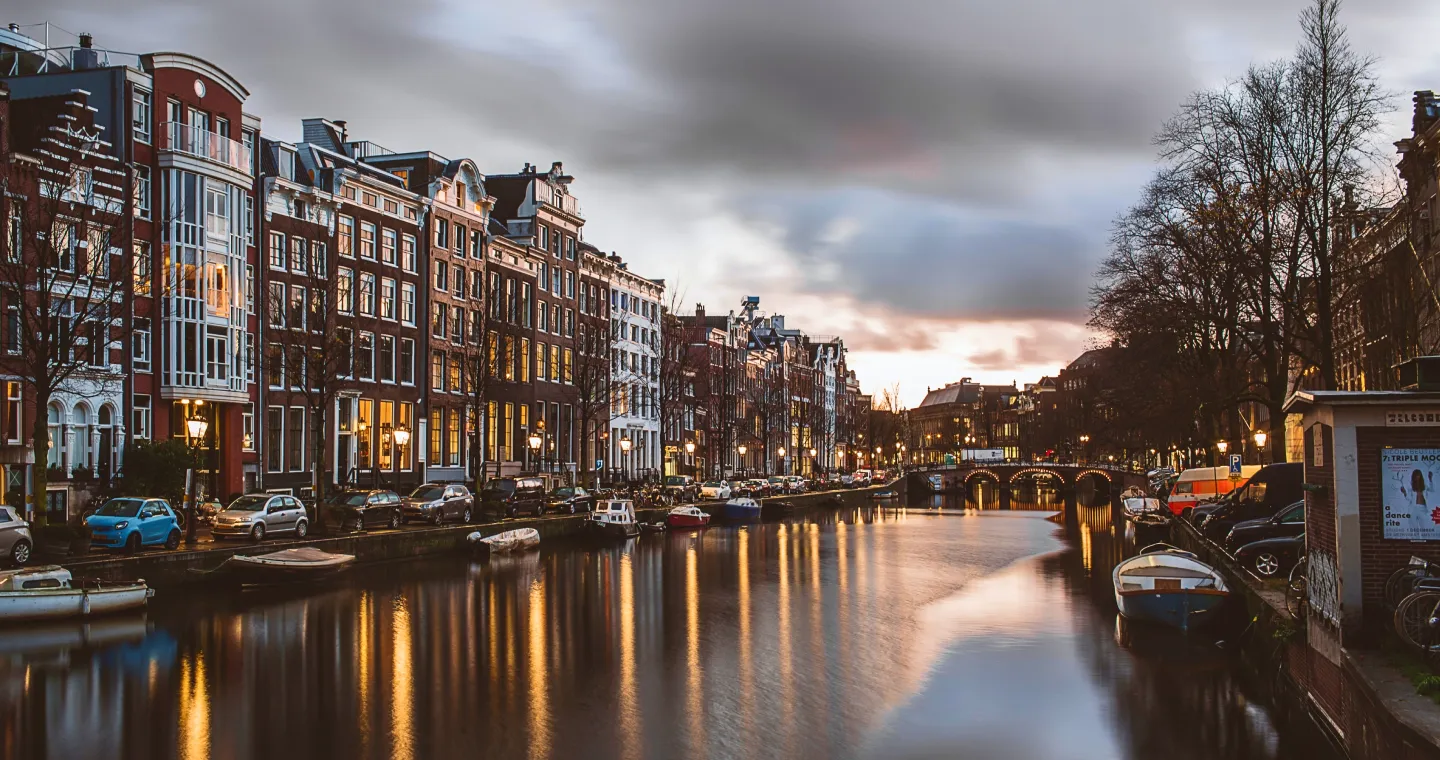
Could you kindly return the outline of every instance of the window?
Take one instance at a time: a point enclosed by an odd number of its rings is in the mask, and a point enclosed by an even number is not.
[[[472,309],[470,312],[470,339],[471,343],[478,344],[483,334],[484,324],[483,312],[479,309]]]
[[[549,365],[549,378],[551,382],[561,382],[561,376],[560,345],[552,344],[550,347]]]
[[[398,375],[400,384],[409,385],[414,385],[414,365],[415,343],[413,339],[407,338],[401,338],[398,361]]]
[[[361,273],[360,278],[360,297],[359,310],[362,315],[369,316],[374,316],[375,312],[375,276],[370,273]]]
[[[289,312],[288,316],[290,329],[302,330],[306,327],[306,290],[303,286],[293,285],[290,289]]]
[[[536,381],[546,381],[548,372],[548,365],[547,361],[548,357],[547,345],[544,343],[536,343],[535,364],[536,368],[535,377]]]
[[[282,147],[277,150],[277,170],[281,178],[294,181],[295,177],[295,153],[287,148]]]
[[[362,202],[365,205],[372,208],[378,208],[380,204],[379,196],[370,192],[362,192],[361,196]]]
[[[561,321],[561,307],[557,304],[551,306],[550,325],[550,331],[556,335],[560,335],[562,326]]]
[[[574,310],[567,308],[564,313],[565,321],[565,334],[569,337],[574,337],[575,333],[575,327]]]
[[[452,354],[449,358],[449,372],[448,381],[449,391],[459,393],[462,389],[463,372],[462,367],[462,356],[458,354]]]
[[[484,283],[483,272],[478,269],[471,271],[471,279],[470,298],[477,300],[483,300],[484,292]]]
[[[482,247],[483,249],[483,238],[480,230],[476,230],[471,233],[471,258],[480,259],[483,257]]]
[[[336,370],[337,376],[348,379],[353,376],[353,358],[354,345],[353,332],[350,328],[341,327],[337,329],[337,341],[341,349],[341,360]]]
[[[347,267],[339,267],[337,273],[337,282],[336,286],[337,296],[337,308],[341,314],[353,314],[354,304],[354,275],[353,270]]]
[[[549,316],[549,310],[543,302],[541,302],[539,312],[539,320],[538,329],[542,332],[548,332]]]
[[[135,439],[142,440],[147,440],[151,438],[151,399],[150,395],[135,394],[133,398],[132,421],[132,433]]]
[[[565,241],[566,245],[566,258],[569,260],[574,261],[576,257],[576,240],[572,237],[567,237]]]
[[[380,307],[380,315],[382,319],[392,320],[396,320],[396,281],[391,278],[384,278],[381,280]]]
[[[255,266],[246,264],[245,273],[244,291],[245,303],[245,308],[248,314],[255,314],[255,289],[256,275]],[[148,277],[148,252],[147,254],[147,279]]]
[[[548,228],[544,225],[539,225],[539,247],[542,249],[548,250],[550,237]]]
[[[532,291],[532,287],[530,283],[526,282],[521,284],[520,313],[521,322],[522,326],[527,328],[531,327],[532,320],[531,315]]]
[[[270,233],[270,240],[268,261],[270,268],[283,271],[287,260],[286,254],[285,237],[282,233],[275,232]]]
[[[439,392],[444,390],[444,379],[445,357],[444,352],[440,351],[432,351],[431,366],[431,386],[432,390]]]
[[[151,368],[151,322],[149,318],[137,317],[133,320],[132,345],[132,360],[134,370],[140,372],[149,372]]]
[[[449,310],[450,314],[450,337],[453,342],[462,344],[464,336],[464,320],[465,312],[463,308],[455,307],[452,306]]]
[[[551,292],[557,297],[562,296],[562,289],[561,285],[562,271],[559,267],[551,268]]]
[[[388,214],[399,214],[399,203],[388,198],[384,200],[384,211]],[[402,175],[402,179],[407,178],[405,172],[401,172],[398,174]]]
[[[402,236],[402,267],[404,271],[413,273],[417,271],[416,240],[413,235],[406,234]]]
[[[151,215],[151,176],[149,167],[136,164],[135,169],[134,204],[134,214],[141,219],[149,219]]]
[[[465,290],[467,271],[464,267],[458,266],[454,266],[452,274],[452,293],[458,298],[465,298]]]
[[[272,343],[267,345],[266,354],[266,374],[268,387],[274,389],[282,388],[284,384],[284,354],[281,345],[277,343]]]
[[[447,220],[440,218],[436,218],[435,237],[435,247],[443,249],[448,248],[449,228]]]
[[[374,380],[375,357],[374,350],[374,334],[367,332],[360,332],[356,353],[358,369],[358,375],[361,380]]]
[[[573,359],[573,354],[571,348],[565,348],[563,351],[562,368],[563,382],[570,385],[573,381],[572,373]]]
[[[353,258],[354,256],[353,248],[354,226],[354,219],[348,216],[339,216],[337,227],[337,247],[338,251],[341,256]]]
[[[361,222],[360,249],[360,258],[375,260],[376,231],[376,227],[373,223],[367,222]]]
[[[285,321],[286,285],[282,282],[270,282],[269,287],[269,297],[267,307],[267,312],[269,320],[268,325],[274,328],[285,328]]]
[[[522,337],[520,340],[518,353],[519,367],[518,380],[522,383],[530,383],[530,339]]]
[[[415,326],[416,316],[416,289],[414,284],[410,283],[403,283],[401,286],[401,320],[404,325]]]
[[[382,334],[380,338],[379,355],[379,381],[393,383],[395,379],[395,337]]]
[[[266,442],[266,466],[268,472],[283,472],[284,407],[267,407]]]
[[[519,324],[518,305],[518,287],[517,282],[513,277],[506,280],[507,321],[513,324]]]
[[[397,265],[397,246],[398,234],[395,230],[385,229],[382,232],[382,263],[393,265]]]
[[[324,276],[328,271],[326,254],[327,254],[326,246],[324,242],[315,241],[311,245],[311,250],[310,261],[312,265],[312,270],[314,274]]]
[[[454,227],[454,249],[459,255],[463,256],[468,235],[465,226],[455,222]],[[460,191],[463,196],[463,187]]]
[[[247,403],[242,414],[242,450],[249,452],[255,451],[255,424],[254,403]]]
[[[442,441],[443,437],[443,425],[444,411],[442,407],[433,407],[431,411],[430,428],[430,462],[437,465],[442,461],[443,455]]]
[[[564,275],[565,289],[565,297],[574,299],[575,295],[575,291],[574,272],[567,270]]]
[[[435,264],[434,279],[434,289],[441,292],[446,292],[448,285],[448,264],[444,261],[437,261]]]
[[[306,273],[308,269],[307,248],[305,240],[299,237],[290,239],[290,267],[292,271],[299,273]],[[323,274],[323,272],[317,272],[317,274]]]
[[[447,439],[447,462],[449,466],[458,466],[460,462],[460,445],[461,425],[460,410],[452,407],[448,412]]]
[[[150,144],[151,140],[151,126],[153,119],[153,95],[148,91],[137,88],[132,91],[132,129],[135,140],[140,143]]]
[[[444,338],[448,324],[447,305],[443,303],[434,303],[432,309],[432,335],[437,338]]]
[[[541,262],[538,279],[540,291],[549,291],[549,267],[548,263]]]
[[[292,472],[299,472],[304,471],[305,416],[306,412],[305,407],[290,407],[288,425],[285,444],[287,453],[288,469]]]
[[[6,352],[12,355],[20,354],[22,346],[22,330],[20,317],[17,306],[12,305],[7,308],[5,316],[4,335],[4,347]]]
[[[372,451],[371,440],[372,426],[374,422],[374,401],[370,399],[360,399],[358,407],[356,422],[356,439],[357,465],[358,469],[370,469],[372,465]]]
[[[138,240],[134,242],[133,253],[134,294],[138,296],[147,296],[151,294],[153,281],[152,262],[149,241]]]
[[[504,338],[503,369],[502,368],[503,376],[506,381],[514,381],[516,377],[515,337],[507,334]]]

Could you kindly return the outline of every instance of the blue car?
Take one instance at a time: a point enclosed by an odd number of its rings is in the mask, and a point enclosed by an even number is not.
[[[132,552],[143,546],[163,546],[168,549],[178,548],[181,538],[178,518],[166,500],[125,497],[110,499],[85,521],[91,532],[91,546],[119,548]]]

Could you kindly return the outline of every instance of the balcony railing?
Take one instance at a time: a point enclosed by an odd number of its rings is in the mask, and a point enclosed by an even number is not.
[[[243,143],[195,126],[177,122],[164,122],[161,131],[164,141],[160,148],[190,155],[226,166],[248,175],[252,174],[252,151]]]

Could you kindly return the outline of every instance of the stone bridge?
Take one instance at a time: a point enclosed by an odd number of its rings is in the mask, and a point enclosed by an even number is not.
[[[1073,512],[1077,488],[1086,478],[1094,478],[1103,483],[1112,505],[1119,507],[1121,492],[1132,485],[1147,489],[1148,481],[1144,474],[1117,467],[1044,463],[967,463],[955,465],[935,465],[916,469],[907,474],[907,487],[911,493],[935,492],[931,476],[941,476],[939,492],[966,492],[976,479],[987,479],[999,486],[1000,509],[1009,509],[1013,486],[1028,478],[1052,478],[1059,481],[1059,489],[1064,498],[1067,511]]]

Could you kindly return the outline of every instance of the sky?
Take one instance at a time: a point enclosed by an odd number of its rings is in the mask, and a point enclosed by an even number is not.
[[[97,47],[130,52],[178,50],[204,57],[237,77],[253,93],[246,110],[261,116],[266,135],[295,141],[305,116],[347,120],[351,135],[399,151],[430,150],[450,158],[469,157],[493,174],[562,160],[584,211],[586,241],[625,258],[635,272],[666,280],[682,313],[702,303],[711,314],[731,310],[747,295],[812,335],[841,335],[867,392],[897,385],[906,404],[917,405],[927,389],[968,377],[987,383],[1030,382],[1059,370],[1097,338],[1085,326],[1093,273],[1105,252],[1112,221],[1134,201],[1154,167],[1153,134],[1189,93],[1239,76],[1248,64],[1284,57],[1294,49],[1302,0],[889,0],[537,0],[510,4],[465,0],[253,0],[244,3],[155,0],[0,0],[7,23],[49,22],[95,35]],[[1440,37],[1440,4],[1429,0],[1350,0],[1343,12],[1357,50],[1377,55],[1383,84],[1396,94],[1387,142],[1408,133],[1410,92],[1440,88],[1440,60],[1429,41]]]

